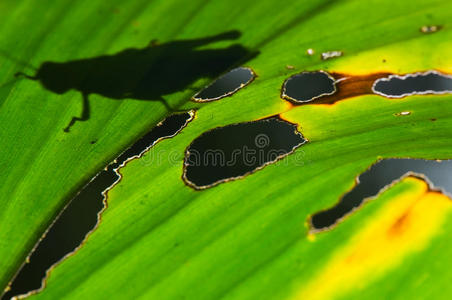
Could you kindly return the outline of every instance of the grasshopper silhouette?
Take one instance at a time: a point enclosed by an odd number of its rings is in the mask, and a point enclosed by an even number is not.
[[[241,34],[237,31],[230,31],[218,35],[199,39],[175,41],[159,44],[153,41],[149,46],[142,49],[129,48],[113,55],[105,55],[97,57],[64,62],[43,62],[33,77],[20,72],[16,74],[40,82],[44,88],[58,94],[63,94],[72,89],[82,92],[83,109],[80,117],[73,117],[64,131],[68,132],[76,121],[87,121],[90,117],[89,94],[98,94],[113,99],[119,100],[128,98],[140,100],[160,101],[169,111],[173,111],[162,96],[186,89],[199,78],[215,78],[238,63],[257,55],[257,52],[252,53],[241,45],[235,44],[226,48],[208,49],[196,49],[199,47],[216,41],[237,39]]]

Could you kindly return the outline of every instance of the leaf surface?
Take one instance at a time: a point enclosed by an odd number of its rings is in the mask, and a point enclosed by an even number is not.
[[[96,298],[225,298],[358,297],[364,291],[393,298],[410,296],[422,286],[416,297],[450,295],[447,264],[430,262],[432,256],[447,260],[450,229],[449,198],[426,191],[426,184],[415,178],[405,179],[328,232],[309,236],[307,224],[308,216],[333,205],[344,192],[352,188],[355,178],[380,157],[451,158],[452,97],[448,95],[411,96],[401,99],[388,99],[375,95],[365,95],[342,100],[333,105],[307,105],[295,107],[280,98],[281,86],[290,75],[307,70],[323,70],[351,75],[363,75],[381,72],[406,73],[435,69],[444,72],[451,72],[451,5],[443,1],[298,1],[285,4],[275,1],[189,1],[138,1],[79,1],[3,2],[0,14],[2,18],[0,50],[8,51],[0,62],[0,82],[6,82],[25,67],[5,56],[13,56],[35,67],[46,61],[66,61],[117,53],[129,47],[144,48],[153,37],[165,42],[211,36],[232,30],[243,32],[239,39],[207,45],[205,49],[220,49],[236,43],[261,53],[246,63],[259,76],[251,84],[230,97],[202,105],[188,101],[194,92],[188,88],[165,96],[167,103],[181,110],[197,109],[195,118],[178,136],[160,142],[142,158],[131,162],[122,170],[123,180],[108,193],[108,206],[97,229],[78,252],[52,271],[46,288],[34,297],[77,299],[88,296]],[[75,123],[69,134],[62,131],[72,116],[80,114],[80,93],[74,90],[61,95],[49,92],[36,81],[20,80],[0,88],[2,140],[5,146],[0,159],[3,168],[0,228],[0,258],[0,283],[5,286],[52,219],[82,185],[126,147],[170,113],[159,101],[117,101],[98,95],[90,95],[92,117],[88,121]],[[182,170],[185,149],[199,135],[216,127],[259,119],[274,115],[295,123],[309,142],[282,160],[242,179],[225,183],[197,192],[183,183]],[[374,242],[387,251],[388,237],[374,228],[388,210],[404,199],[418,199],[427,215],[423,218],[413,218],[406,230],[395,236],[399,250],[384,263],[376,264],[383,258],[371,254],[361,259],[369,265],[354,269],[346,257],[369,246],[368,237],[381,234]],[[343,51],[343,57],[322,61],[320,53],[334,50]],[[430,24],[443,26],[437,33],[423,34],[419,28]],[[425,228],[424,236],[412,236],[409,228]],[[342,270],[336,281],[324,280],[335,276],[334,268]],[[194,84],[198,89],[209,80],[200,78]],[[381,267],[379,272],[369,272],[373,263]],[[410,116],[396,117],[400,111],[411,111]],[[400,215],[387,216],[389,224]],[[315,55],[307,55],[308,48],[314,49]]]

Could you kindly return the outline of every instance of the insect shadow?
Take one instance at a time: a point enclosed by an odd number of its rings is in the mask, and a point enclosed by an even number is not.
[[[96,94],[116,100],[131,99],[154,101],[159,101],[170,111],[174,111],[162,96],[189,88],[192,83],[201,78],[215,78],[236,65],[258,55],[259,51],[252,51],[236,43],[226,48],[204,49],[197,48],[217,41],[238,39],[242,33],[238,31],[229,31],[217,35],[197,39],[172,41],[160,44],[154,40],[146,47],[141,49],[129,48],[113,55],[107,55],[65,62],[43,62],[33,76],[20,72],[15,75],[39,81],[44,88],[57,94],[63,94],[73,89],[81,92],[83,101],[83,109],[80,117],[74,116],[67,126],[63,131],[68,132],[77,121],[87,121],[90,117],[89,95]]]

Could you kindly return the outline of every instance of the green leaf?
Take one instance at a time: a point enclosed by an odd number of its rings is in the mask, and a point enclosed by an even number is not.
[[[170,105],[181,110],[197,108],[195,119],[177,136],[160,142],[142,158],[131,162],[121,170],[123,180],[108,193],[108,206],[98,227],[79,250],[52,271],[45,289],[35,297],[48,298],[197,298],[276,298],[314,296],[317,289],[324,289],[317,297],[359,297],[364,292],[377,297],[444,297],[451,294],[447,249],[450,242],[450,203],[440,194],[430,195],[422,181],[408,177],[329,232],[309,236],[307,222],[309,216],[334,204],[342,194],[353,186],[354,178],[380,157],[451,158],[452,97],[448,95],[421,96],[393,99],[372,95],[349,98],[332,105],[309,105],[294,107],[280,97],[280,87],[289,76],[304,70],[323,70],[354,75],[382,72],[405,73],[434,69],[451,72],[451,4],[444,1],[299,1],[283,4],[279,1],[130,1],[81,1],[29,1],[0,3],[1,36],[0,82],[6,82],[25,67],[13,57],[36,67],[46,61],[66,61],[114,53],[132,47],[144,48],[152,38],[158,38],[163,43],[175,40],[200,38],[234,30],[242,32],[240,39],[209,45],[207,49],[219,49],[237,43],[260,54],[245,64],[259,75],[250,85],[230,97],[201,105],[187,101],[194,92],[188,89],[164,97]],[[92,116],[88,121],[75,123],[69,134],[62,131],[73,115],[79,115],[81,94],[73,90],[61,96],[48,91],[35,81],[21,80],[0,89],[0,110],[1,140],[6,147],[0,155],[3,170],[0,209],[0,256],[9,258],[0,262],[0,284],[5,286],[55,215],[84,183],[126,147],[170,113],[159,101],[118,101],[91,94]],[[185,149],[196,137],[212,128],[277,115],[296,124],[309,142],[284,159],[242,179],[225,183],[197,192],[183,183],[182,170]],[[369,254],[367,269],[342,263],[346,256],[365,248],[367,233],[398,203],[413,196],[439,204],[425,207],[427,218],[414,218],[407,228],[427,228],[421,237],[408,230],[395,236],[398,251],[392,251],[387,240],[374,240],[389,258]],[[343,57],[322,61],[320,53],[333,50],[343,51]],[[443,25],[437,33],[424,34],[419,29],[425,25]],[[393,116],[400,111],[411,111],[410,116]],[[373,272],[372,262],[378,261],[379,272]],[[200,88],[207,80],[199,79],[195,85]],[[327,281],[330,273],[342,278]],[[394,220],[400,215],[388,213],[389,220]],[[435,257],[447,263],[434,263],[431,257]],[[315,55],[307,55],[308,48],[314,49]]]

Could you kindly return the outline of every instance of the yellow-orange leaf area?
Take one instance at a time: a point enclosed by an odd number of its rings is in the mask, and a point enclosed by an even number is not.
[[[442,227],[452,208],[452,201],[444,194],[430,189],[428,184],[422,179],[410,175],[388,191],[384,192],[379,198],[371,201],[363,206],[369,205],[372,201],[384,201],[375,212],[364,212],[365,216],[347,241],[334,252],[312,276],[305,285],[295,293],[293,299],[330,299],[341,298],[351,292],[357,292],[399,267],[405,260],[423,251],[439,236],[444,233]],[[324,234],[334,234],[334,230],[330,232],[316,234],[312,240],[313,244]]]

